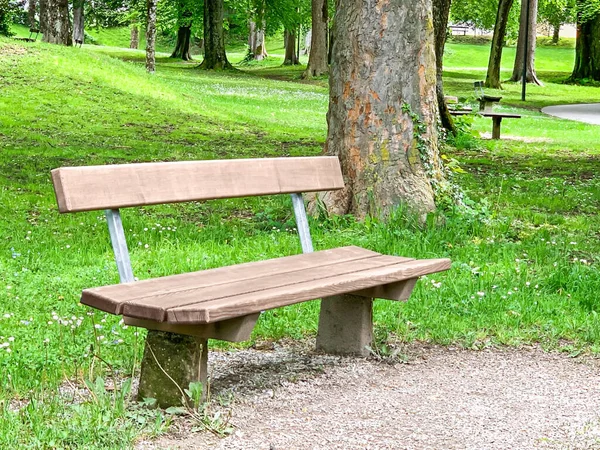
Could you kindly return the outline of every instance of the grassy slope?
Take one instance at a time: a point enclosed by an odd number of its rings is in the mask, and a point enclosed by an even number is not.
[[[326,133],[327,90],[320,86],[259,78],[256,74],[283,77],[291,72],[266,65],[248,67],[250,73],[217,74],[194,71],[194,65],[163,60],[155,77],[147,75],[140,64],[142,53],[92,47],[76,49],[0,40],[0,213],[4,219],[0,224],[0,346],[0,390],[0,414],[6,426],[0,427],[0,443],[13,447],[37,441],[114,448],[125,444],[138,431],[130,421],[117,421],[123,429],[94,425],[95,415],[107,413],[101,401],[62,415],[31,403],[26,416],[11,413],[1,399],[37,398],[61,382],[64,374],[97,375],[101,363],[90,356],[90,342],[98,342],[94,350],[122,374],[129,373],[141,350],[135,330],[121,326],[117,318],[100,314],[90,315],[76,302],[81,288],[118,281],[101,212],[59,216],[56,211],[48,171],[60,165],[99,164],[141,161],[319,154]],[[600,333],[597,266],[600,193],[600,180],[596,177],[600,128],[546,117],[529,108],[522,120],[503,124],[504,133],[529,138],[544,136],[552,142],[528,144],[505,140],[455,154],[469,171],[459,179],[479,205],[474,216],[449,216],[444,226],[419,228],[399,217],[387,225],[372,221],[356,224],[350,217],[322,219],[312,226],[317,249],[354,244],[393,254],[420,257],[452,257],[453,270],[422,281],[415,291],[414,300],[406,303],[378,302],[375,314],[379,336],[393,332],[402,340],[420,339],[476,347],[538,341],[554,347],[564,340],[572,342],[566,348],[598,351]],[[288,199],[274,198],[155,207],[123,212],[136,274],[144,278],[299,252],[297,237],[287,230],[292,227]],[[254,338],[298,337],[316,331],[317,304],[309,303],[263,314]],[[546,88],[532,91],[529,107],[597,95],[598,89],[548,84]],[[471,95],[471,81],[482,77],[479,68],[448,72],[448,93]],[[455,46],[447,64],[479,63],[481,48]],[[64,409],[63,399],[53,397],[45,403]],[[475,128],[488,131],[490,123],[477,118]],[[518,104],[514,92],[508,89],[507,104]],[[128,58],[128,63],[109,57],[106,52]],[[70,442],[60,435],[66,430],[74,436]]]

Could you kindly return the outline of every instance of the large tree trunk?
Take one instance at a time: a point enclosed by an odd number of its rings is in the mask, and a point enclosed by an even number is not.
[[[590,79],[600,81],[600,14],[583,23],[578,18],[576,48],[576,57],[573,72],[571,78],[573,80]]]
[[[178,30],[177,42],[175,49],[171,55],[171,58],[180,58],[185,61],[193,60],[190,52],[191,32],[191,24],[187,26],[180,26]]]
[[[328,64],[327,39],[328,13],[328,5],[327,0],[312,0],[312,26],[311,41],[308,65],[303,75],[304,78],[308,77],[319,76],[328,73],[329,69]]]
[[[255,21],[249,21],[249,35],[248,42],[249,50],[249,55],[253,59],[258,61],[262,60],[268,56],[265,45],[265,25],[261,28],[257,28]]]
[[[130,48],[133,49],[138,49],[139,43],[139,28],[137,23],[133,23],[131,24],[130,37]]]
[[[390,0],[384,3],[360,0],[338,1],[334,25],[335,45],[330,77],[330,97],[326,153],[340,157],[346,185],[344,190],[327,193],[322,199],[329,212],[338,214],[351,213],[359,217],[371,214],[384,216],[400,205],[404,205],[421,217],[435,209],[433,183],[441,182],[436,124],[437,112],[435,57],[431,0]]]
[[[517,48],[513,73],[509,81],[520,81],[523,75],[524,53],[527,45],[528,53],[526,79],[527,83],[534,83],[538,85],[543,85],[537,77],[535,69],[535,56],[537,29],[537,20],[538,0],[522,0],[521,7],[520,23]],[[529,3],[529,32],[526,37],[527,17],[527,6]]]
[[[285,55],[283,65],[299,65],[299,60],[298,56],[296,52],[296,36],[294,31],[285,30],[284,33]]]
[[[46,22],[43,37],[43,41],[49,43],[71,46],[73,42],[72,37],[71,26],[69,14],[69,4],[68,0],[46,0],[45,5],[45,14]]]
[[[436,91],[440,117],[442,126],[456,135],[456,129],[445,99],[443,85],[443,56],[447,33],[447,29],[451,0],[433,0],[433,19],[435,44],[436,66]]]
[[[73,41],[77,44],[83,45],[85,37],[84,30],[84,0],[75,0],[73,4]]]
[[[156,28],[156,0],[147,0],[147,19],[146,42],[146,70],[150,73],[155,73],[155,50]]]
[[[223,0],[204,0],[204,59],[199,67],[202,69],[215,69],[220,70],[233,68],[227,59],[225,50],[223,22],[224,10]]]
[[[513,0],[500,0],[499,2],[492,42],[491,47],[485,84],[486,87],[501,89],[500,75],[501,65],[501,61],[505,38],[507,25],[510,11],[513,4]]]
[[[28,7],[28,21],[30,30],[39,29],[36,20],[36,0],[29,0]]]

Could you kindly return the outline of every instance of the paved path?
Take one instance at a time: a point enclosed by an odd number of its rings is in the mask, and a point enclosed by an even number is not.
[[[543,113],[565,119],[573,120],[593,124],[600,125],[600,103],[594,103],[592,104],[582,104],[564,105],[550,106],[542,109]]]

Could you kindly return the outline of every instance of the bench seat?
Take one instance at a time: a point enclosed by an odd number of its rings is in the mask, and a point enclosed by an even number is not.
[[[396,297],[393,293],[386,295],[385,285],[417,279],[421,275],[446,270],[450,267],[450,259],[426,259],[422,260],[393,256],[387,256],[355,246],[348,246],[334,249],[194,272],[84,290],[80,302],[112,314],[119,314],[132,318],[180,324],[208,324],[257,313],[261,311],[323,297],[347,293],[361,295],[360,291],[378,287],[376,291],[364,292],[365,296]],[[389,298],[393,300],[406,300],[412,290],[413,282],[403,298]]]

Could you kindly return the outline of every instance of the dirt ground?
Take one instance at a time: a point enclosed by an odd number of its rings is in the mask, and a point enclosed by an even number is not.
[[[305,349],[283,345],[267,350],[248,350],[224,353],[212,353],[212,398],[233,399],[227,404],[213,407],[229,417],[234,432],[221,439],[206,431],[192,433],[193,422],[180,421],[172,433],[152,441],[138,442],[137,449],[254,449],[277,450],[306,449],[600,449],[600,360],[588,357],[571,358],[566,353],[547,353],[539,348],[501,349],[470,351],[452,348],[417,346],[401,349],[401,357],[386,360],[344,358],[313,354]]]

